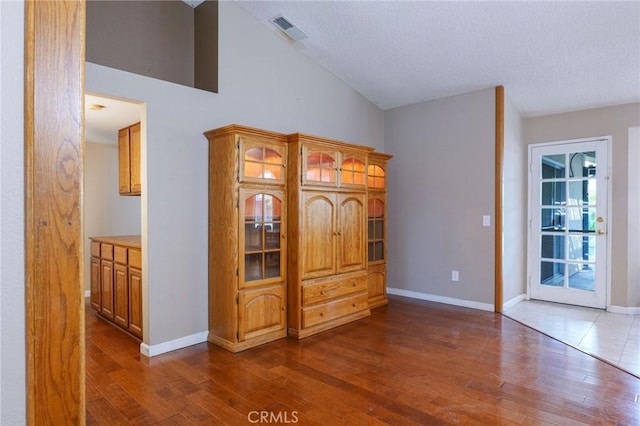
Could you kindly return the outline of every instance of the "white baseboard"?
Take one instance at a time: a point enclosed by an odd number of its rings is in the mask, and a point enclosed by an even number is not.
[[[442,303],[452,305],[494,312],[494,305],[492,304],[478,302],[430,294],[395,288],[387,288],[387,293],[389,294],[402,296],[417,299]]]
[[[503,304],[503,310],[509,309],[518,303],[526,299],[526,294],[523,293],[515,297],[504,303]]]
[[[607,310],[609,312],[619,314],[632,315],[636,315],[640,314],[640,307],[629,307],[615,306],[611,305]]]
[[[140,353],[148,357],[151,357],[190,346],[201,343],[206,342],[208,335],[208,331],[204,331],[195,334],[170,341],[154,345],[149,345],[145,343],[140,343]]]

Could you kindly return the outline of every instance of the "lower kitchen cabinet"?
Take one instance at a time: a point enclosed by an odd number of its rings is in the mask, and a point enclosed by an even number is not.
[[[110,236],[108,237],[91,237],[90,280],[90,305],[101,317],[138,338],[142,339],[142,284],[140,236]]]

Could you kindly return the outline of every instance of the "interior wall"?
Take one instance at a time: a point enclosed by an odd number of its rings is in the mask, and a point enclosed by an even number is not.
[[[202,91],[90,63],[86,67],[86,87],[88,91],[139,100],[146,103],[146,146],[142,151],[146,164],[142,209],[147,218],[143,248],[143,272],[148,290],[148,333],[145,328],[145,344],[155,345],[208,331],[207,309],[208,143],[202,132],[232,123],[241,124],[284,133],[303,132],[371,146],[381,151],[384,145],[383,112],[296,49],[291,43],[256,21],[233,2],[219,2],[219,94]]]
[[[495,88],[385,111],[385,150],[394,156],[389,165],[388,212],[388,287],[485,304],[494,306],[494,218]],[[460,282],[451,282],[451,270],[459,270]],[[483,215],[491,215],[491,227],[483,227]]]
[[[86,9],[86,57],[87,61],[96,63],[193,87],[194,83],[194,64],[195,58],[194,35],[194,9],[182,1],[88,1]]]
[[[628,233],[628,239],[627,243],[628,249],[627,278],[628,276],[628,298],[630,306],[640,306],[640,166],[640,127],[631,127],[628,133],[628,211],[627,219]]]
[[[85,290],[90,290],[90,243],[89,238],[93,236],[120,235],[139,235],[141,231],[141,198],[137,196],[121,196],[118,191],[118,145],[86,142],[85,146],[84,179],[84,214],[83,219],[85,242],[85,257],[84,261],[85,269]]]
[[[503,302],[506,303],[526,293],[526,225],[527,211],[526,160],[527,152],[522,141],[523,137],[522,130],[523,120],[508,95],[508,88],[506,88],[504,113],[505,117],[504,124],[503,201]]]
[[[629,289],[627,273],[627,242],[628,230],[627,226],[628,196],[627,182],[628,178],[628,128],[640,125],[640,103],[629,104],[539,117],[524,118],[524,143],[528,145],[538,143],[612,135],[610,180],[612,188],[611,196],[612,211],[608,223],[608,231],[611,235],[611,305],[623,307],[637,307],[639,302],[632,297],[633,289]]]
[[[24,217],[24,134],[24,5],[24,1],[0,1],[0,141],[0,251],[0,425],[19,425],[26,424],[25,308]]]

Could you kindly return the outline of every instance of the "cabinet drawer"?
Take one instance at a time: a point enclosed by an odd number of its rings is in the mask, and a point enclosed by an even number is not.
[[[111,260],[115,259],[113,257],[113,245],[109,244],[102,243],[101,246],[101,257],[104,259]]]
[[[307,308],[302,308],[302,328],[308,328],[344,316],[364,310],[368,309],[368,298],[367,293],[361,293],[353,296],[323,304]]]
[[[318,281],[308,284],[303,284],[302,291],[302,302],[304,306],[328,300],[353,293],[364,291],[367,287],[366,276],[362,276],[347,279]]]
[[[115,262],[122,264],[127,264],[127,247],[115,246],[114,249],[114,258]]]
[[[128,261],[130,266],[137,268],[142,268],[141,255],[141,250],[129,249],[128,252]]]
[[[99,242],[91,241],[90,246],[90,252],[91,256],[96,257],[100,257],[100,244]]]

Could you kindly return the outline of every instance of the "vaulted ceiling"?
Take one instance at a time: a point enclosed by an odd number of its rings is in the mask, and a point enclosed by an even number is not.
[[[523,116],[536,116],[640,101],[640,2],[517,1],[513,2],[457,1],[235,1],[245,10],[274,31],[279,31],[270,21],[281,13],[306,33],[308,38],[295,43],[299,49],[383,110],[496,86],[504,85],[507,94]]]

